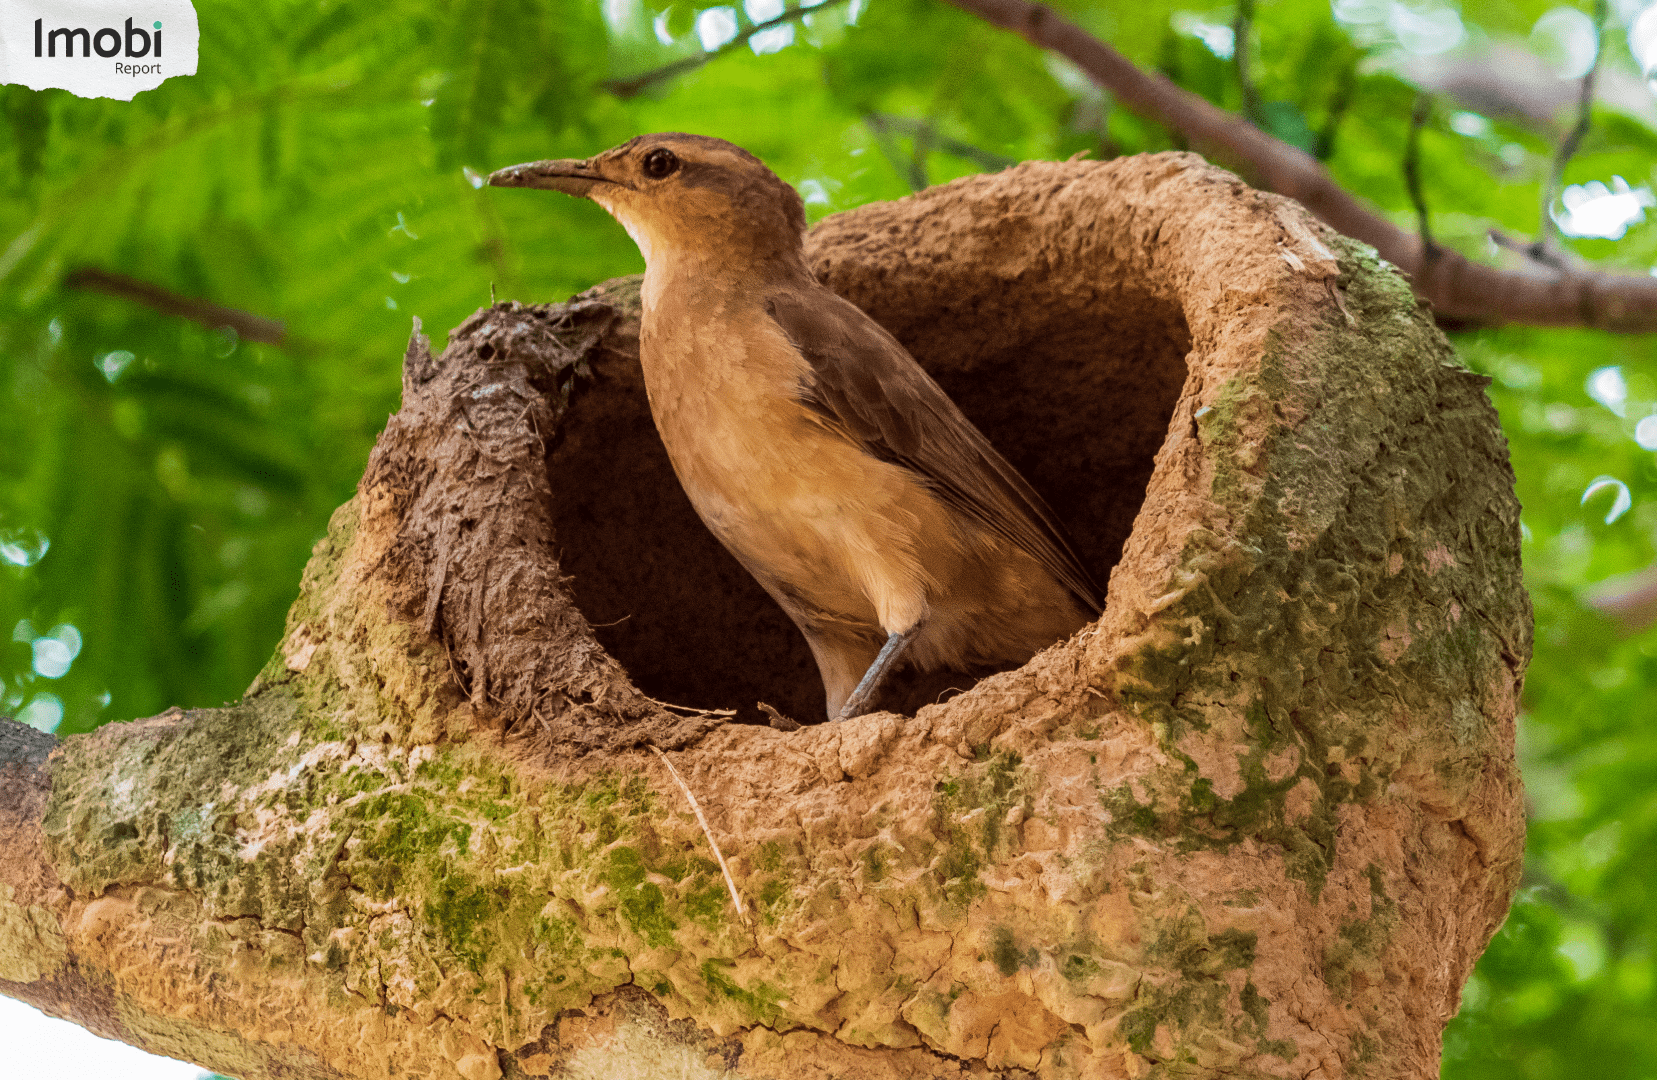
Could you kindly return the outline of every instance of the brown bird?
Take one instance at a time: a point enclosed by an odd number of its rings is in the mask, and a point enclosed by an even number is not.
[[[547,160],[493,172],[491,185],[551,189],[596,201],[625,227],[646,259],[640,353],[652,414],[677,475],[701,519],[792,618],[807,640],[821,671],[830,719],[860,715],[901,658],[926,671],[1018,663],[1090,622],[1101,610],[1100,592],[1044,501],[994,449],[897,340],[855,306],[819,284],[804,261],[804,206],[798,194],[751,154],[723,140],[684,134],[644,135],[587,160]]]

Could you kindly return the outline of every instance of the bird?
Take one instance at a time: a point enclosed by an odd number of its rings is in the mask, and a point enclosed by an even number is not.
[[[1090,624],[1103,609],[1100,591],[1050,508],[894,337],[863,311],[817,281],[804,256],[806,217],[801,196],[756,157],[724,139],[682,133],[643,135],[587,159],[542,160],[499,169],[488,177],[492,186],[549,189],[596,202],[622,225],[644,256],[640,358],[652,416],[678,479],[701,520],[791,618],[805,638],[822,675],[828,719],[848,720],[868,710],[903,662],[925,671],[976,669],[1019,662]]]

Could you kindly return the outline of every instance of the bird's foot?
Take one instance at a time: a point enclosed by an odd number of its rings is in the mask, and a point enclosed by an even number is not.
[[[892,633],[834,720],[839,721],[851,719],[868,711],[868,705],[891,670],[918,633],[921,626],[918,622],[904,633]]]

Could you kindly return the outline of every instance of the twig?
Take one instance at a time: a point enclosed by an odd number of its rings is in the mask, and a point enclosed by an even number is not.
[[[635,96],[655,83],[693,71],[709,61],[745,47],[754,36],[767,30],[798,21],[811,14],[834,7],[849,0],[824,0],[814,6],[792,8],[773,18],[751,26],[726,43],[711,51],[704,51],[630,78],[604,81],[601,86],[615,96],[624,99]]]
[[[1253,82],[1250,67],[1250,51],[1248,47],[1252,34],[1252,24],[1254,16],[1254,0],[1237,0],[1237,7],[1232,26],[1233,34],[1233,60],[1242,95],[1242,115],[1252,123],[1259,125],[1263,118],[1258,91]]]
[[[757,707],[769,717],[769,726],[776,730],[790,732],[801,730],[803,725],[792,719],[783,715],[775,708],[764,702],[757,702]]]
[[[998,154],[969,143],[938,133],[934,125],[927,121],[870,111],[863,119],[871,127],[890,133],[905,134],[917,140],[918,147],[923,129],[927,134],[931,147],[975,164],[987,171],[1000,171],[1018,164],[1018,159]]]
[[[1420,139],[1421,133],[1430,115],[1432,100],[1431,95],[1423,93],[1417,96],[1412,112],[1410,125],[1402,166],[1408,192],[1417,216],[1419,236],[1425,258],[1430,260],[1438,257],[1441,251],[1431,236],[1429,214],[1420,179]]]
[[[910,174],[912,187],[917,191],[924,190],[930,183],[927,160],[934,137],[933,124],[929,121],[919,126],[911,138]]]
[[[686,797],[699,823],[715,854],[734,904],[741,919],[746,924],[746,914],[744,906],[726,862],[703,813],[693,794],[664,752],[653,744],[649,747],[660,758]]]
[[[1045,6],[1024,0],[946,0],[951,4],[1068,58],[1126,107],[1194,141],[1221,149],[1248,165],[1255,185],[1295,199],[1332,228],[1374,246],[1382,257],[1410,275],[1416,292],[1431,302],[1439,316],[1484,324],[1509,322],[1545,326],[1591,326],[1621,332],[1657,331],[1657,280],[1647,275],[1592,272],[1549,275],[1502,269],[1472,262],[1451,249],[1441,249],[1438,259],[1426,260],[1418,239],[1343,189],[1313,155],[1280,140],[1159,75],[1143,71],[1116,50]]]
[[[1355,95],[1358,83],[1356,64],[1348,63],[1342,69],[1340,79],[1330,99],[1328,112],[1323,126],[1316,134],[1313,152],[1318,161],[1325,161],[1333,156],[1339,127]]]
[[[1590,129],[1597,73],[1604,53],[1603,32],[1607,16],[1607,0],[1596,0],[1595,9],[1596,53],[1592,64],[1581,80],[1576,123],[1557,148],[1541,207],[1539,230],[1533,257],[1543,262],[1552,245],[1560,240],[1559,228],[1552,211],[1561,194],[1565,169]]]
[[[646,700],[668,709],[675,710],[693,715],[731,716],[736,715],[736,710],[730,709],[718,709],[712,710],[674,704],[666,702],[641,694]]]
[[[180,317],[212,329],[231,328],[241,339],[277,345],[282,345],[286,332],[282,322],[179,294],[149,282],[92,267],[83,267],[70,272],[64,280],[64,288],[101,293],[140,303],[164,314]]]
[[[1523,240],[1509,236],[1497,229],[1489,229],[1488,234],[1490,241],[1502,249],[1513,251],[1554,270],[1564,272],[1575,272],[1577,268],[1570,264],[1563,249],[1547,249],[1539,242]]]
[[[1180,50],[1180,36],[1170,23],[1165,29],[1158,65],[1158,71],[1168,85],[1177,85],[1183,78]],[[1173,148],[1180,151],[1190,150],[1190,142],[1185,131],[1176,125],[1164,125],[1168,127]],[[1084,68],[1085,73],[1094,78],[1101,89],[1108,92],[1109,86],[1093,72]],[[1065,56],[1071,56],[1062,49],[1055,49]]]
[[[914,154],[904,155],[899,148],[891,118],[875,113],[865,114],[864,121],[874,135],[882,153],[896,172],[903,176],[911,191],[920,192],[930,185],[926,172],[924,158],[918,159]],[[915,134],[915,141],[919,145],[919,135]],[[917,128],[925,122],[916,121]]]

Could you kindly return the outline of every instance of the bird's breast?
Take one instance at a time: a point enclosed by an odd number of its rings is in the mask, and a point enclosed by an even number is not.
[[[811,522],[844,514],[846,498],[868,481],[869,466],[877,465],[842,435],[827,428],[798,400],[799,375],[781,348],[763,337],[691,334],[666,343],[664,350],[642,349],[653,416],[680,479],[694,504],[716,531],[778,517],[789,522]]]

